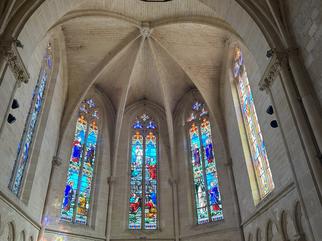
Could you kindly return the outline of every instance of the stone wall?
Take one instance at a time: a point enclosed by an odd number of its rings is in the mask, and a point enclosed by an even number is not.
[[[303,1],[299,0],[287,0],[288,20],[290,24],[291,28],[291,32],[293,33],[296,42],[300,48],[300,51],[309,74],[313,82],[313,85],[320,102],[320,107],[322,104],[322,69],[321,71],[322,60],[322,2],[318,0]]]
[[[53,47],[56,51],[53,58],[53,69],[49,78],[46,91],[46,96],[37,126],[33,147],[30,157],[26,179],[22,193],[19,199],[9,191],[8,187],[17,152],[17,147],[25,126],[25,121],[28,114],[33,93],[38,76],[42,60],[49,40],[45,38],[36,50],[27,66],[29,72],[31,76],[30,80],[27,84],[23,84],[17,90],[14,96],[19,102],[20,107],[12,112],[18,120],[11,125],[5,121],[3,132],[1,134],[1,143],[0,151],[2,167],[0,171],[1,180],[0,207],[1,224],[0,225],[0,239],[3,240],[7,237],[9,229],[5,228],[12,222],[13,232],[17,240],[22,230],[25,234],[26,238],[33,237],[34,241],[37,237],[40,225],[47,188],[52,159],[55,154],[59,135],[59,130],[60,120],[63,110],[65,100],[66,86],[63,80],[63,73],[61,65],[58,46],[52,42]],[[15,80],[6,73],[3,83],[0,87],[2,91]],[[0,96],[3,98],[4,103],[8,103],[8,96],[5,94]]]

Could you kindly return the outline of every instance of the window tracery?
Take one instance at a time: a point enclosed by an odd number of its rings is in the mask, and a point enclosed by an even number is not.
[[[76,126],[72,148],[72,153],[70,159],[68,172],[61,212],[61,220],[68,222],[83,224],[88,224],[88,220],[92,190],[95,164],[97,153],[97,141],[99,129],[97,123],[99,116],[96,104],[93,99],[86,99],[81,104],[79,111],[79,115]]]
[[[268,194],[274,189],[274,184],[270,168],[267,154],[266,149],[258,119],[256,111],[252,93],[247,75],[246,68],[244,62],[243,56],[240,48],[237,45],[234,50],[233,74],[236,84],[238,95],[240,107],[249,147],[251,155],[252,163],[256,178],[258,190],[261,198],[265,197]]]
[[[128,225],[129,229],[137,229],[156,230],[158,223],[158,135],[157,131],[158,129],[156,123],[145,113],[137,118],[132,127],[133,134],[131,141],[131,151],[130,168],[131,168],[130,181],[129,216]]]
[[[29,111],[25,124],[24,130],[20,141],[18,147],[16,159],[9,186],[10,189],[15,195],[20,196],[26,174],[26,170],[29,162],[32,146],[40,117],[46,93],[48,79],[50,78],[50,74],[52,69],[52,60],[51,45],[49,44],[47,48],[46,53],[43,58],[42,64],[37,83],[33,91],[33,95]]]
[[[187,120],[189,139],[191,160],[194,189],[195,207],[197,219],[197,223],[200,224],[208,223],[212,221],[223,220],[223,212],[216,165],[212,138],[211,127],[208,115],[208,111],[206,108],[204,103],[197,101],[192,106],[192,110]]]

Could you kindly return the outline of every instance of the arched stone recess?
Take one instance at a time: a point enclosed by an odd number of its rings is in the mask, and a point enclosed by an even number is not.
[[[107,96],[94,86],[87,92],[85,98],[79,100],[79,106],[83,100],[92,98],[97,107],[99,118],[97,122],[98,129],[97,148],[92,186],[88,219],[87,225],[69,223],[61,220],[61,213],[67,177],[67,173],[69,166],[69,161],[71,156],[75,130],[76,122],[79,114],[78,107],[76,111],[70,115],[70,120],[68,124],[65,128],[58,143],[58,147],[56,155],[57,159],[61,161],[61,165],[55,168],[51,181],[51,187],[48,200],[46,222],[45,238],[49,238],[53,235],[63,232],[67,237],[70,235],[78,237],[80,239],[87,237],[91,237],[100,239],[105,237],[105,231],[107,214],[108,196],[109,191],[108,184],[108,179],[110,176],[113,139],[115,120],[115,112],[113,107]]]
[[[265,240],[261,238],[264,238],[262,237],[262,233],[260,228],[258,228],[256,232],[256,241],[263,241]]]
[[[4,229],[4,231],[0,237],[3,240],[13,241],[17,241],[16,238],[17,236],[16,231],[16,227],[14,221],[11,222],[7,224],[6,225]]]
[[[295,220],[295,225],[297,236],[294,237],[296,241],[309,241],[310,239],[311,238],[307,235],[305,234],[308,234],[308,223],[303,214],[302,206],[301,206],[300,202],[297,201],[294,206],[293,212],[294,222]]]
[[[50,165],[48,165],[48,156],[53,156],[57,146],[57,141],[59,134],[59,125],[61,117],[61,112],[63,108],[64,93],[65,86],[63,76],[63,67],[61,63],[61,51],[58,39],[54,37],[46,38],[42,41],[42,46],[49,43],[51,45],[52,57],[52,69],[47,82],[47,88],[42,111],[40,115],[39,123],[34,138],[33,144],[31,148],[33,149],[30,158],[25,183],[21,197],[22,200],[35,210],[36,210],[38,215],[42,212],[43,201],[45,197],[46,189],[39,182],[39,177],[41,176],[45,183],[48,183],[48,178],[50,171]],[[45,48],[42,48],[43,53],[38,48],[36,52],[38,56],[45,52]],[[41,199],[38,192],[41,192],[43,196]],[[49,139],[48,135],[52,141],[43,141]],[[30,61],[30,68],[32,68],[32,64]],[[36,193],[38,194],[38,198],[36,198]],[[37,201],[33,199],[39,199]]]
[[[107,224],[110,231],[110,239],[129,239],[134,235],[138,238],[144,239],[157,238],[155,239],[173,238],[174,233],[173,208],[173,201],[171,187],[169,182],[170,176],[170,153],[168,132],[165,113],[163,108],[156,104],[147,100],[142,100],[126,107],[121,123],[118,123],[121,127],[118,145],[115,149],[119,152],[115,153],[116,159],[113,176],[113,181],[111,184],[114,190],[110,199],[111,212],[109,213],[111,222]],[[149,120],[153,120],[156,124],[158,165],[157,176],[157,230],[132,230],[128,229],[129,221],[130,176],[131,172],[130,162],[131,154],[131,141],[134,131],[132,128],[137,118],[139,118],[144,114],[149,115]]]
[[[276,225],[275,221],[269,220],[266,226],[266,241],[279,241],[283,240],[282,236],[280,232],[280,227]]]
[[[178,208],[180,220],[180,233],[182,238],[191,240],[198,237],[196,235],[206,235],[202,238],[216,239],[220,236],[220,240],[231,235],[241,236],[238,220],[238,205],[234,195],[234,189],[229,161],[227,158],[226,149],[218,123],[218,120],[222,118],[221,114],[214,116],[211,109],[204,100],[198,90],[194,89],[185,94],[180,100],[176,107],[174,114],[174,132],[176,147],[176,164],[178,180]],[[197,224],[195,204],[194,189],[191,163],[188,128],[187,121],[191,115],[192,109],[192,105],[197,101],[204,103],[209,112],[209,118],[211,125],[212,138],[219,184],[220,193],[221,193],[223,213],[224,219],[220,221],[215,221],[205,224]],[[222,231],[228,229],[230,231]]]
[[[253,236],[253,234],[249,234],[247,240],[248,241],[254,241]]]
[[[3,151],[7,153],[4,161],[7,162],[6,167],[0,170],[0,174],[1,178],[6,178],[1,180],[2,190],[8,197],[12,198],[13,202],[17,202],[8,188],[12,171],[14,167],[14,162],[17,155],[17,146],[20,141],[24,128],[33,95],[33,91],[37,82],[44,56],[50,43],[52,58],[52,68],[48,74],[47,85],[45,91],[43,105],[41,109],[34,133],[28,161],[28,165],[25,172],[25,179],[20,199],[24,202],[19,204],[24,212],[27,208],[32,214],[33,218],[39,218],[41,214],[43,205],[44,195],[46,191],[46,185],[43,184],[48,182],[48,175],[50,171],[50,165],[48,165],[48,155],[53,155],[55,144],[55,140],[54,136],[50,138],[46,139],[49,134],[59,134],[57,125],[59,125],[63,104],[61,106],[61,112],[59,109],[59,101],[55,101],[56,106],[53,108],[53,100],[59,100],[64,101],[61,91],[63,87],[61,76],[63,72],[61,66],[60,59],[60,47],[56,38],[47,35],[39,44],[26,65],[31,77],[27,84],[22,84],[14,94],[14,98],[18,100],[20,106],[14,114],[18,121],[13,125],[5,126],[2,137],[6,137],[5,145],[1,146],[0,150],[1,156]],[[6,175],[1,174],[2,170],[6,172]],[[6,145],[11,146],[10,150]],[[32,195],[34,191],[37,195]],[[37,182],[34,181],[36,176]],[[46,157],[43,156],[46,152]],[[44,139],[48,140],[43,142]]]
[[[23,229],[23,232],[22,230],[19,236],[19,241],[27,241],[26,238],[26,233]]]

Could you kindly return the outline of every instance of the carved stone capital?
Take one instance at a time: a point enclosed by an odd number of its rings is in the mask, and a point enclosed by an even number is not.
[[[274,55],[271,61],[266,69],[262,78],[260,82],[259,83],[259,89],[262,91],[269,89],[274,81],[278,75],[280,71],[281,65],[284,58],[284,57],[274,54]]]
[[[4,56],[10,68],[16,79],[19,83],[24,82],[24,83],[28,83],[30,77],[28,72],[25,66],[17,49],[17,45],[21,45],[22,46],[20,42],[18,40],[13,39],[9,40],[0,41],[0,47],[2,55]]]
[[[56,165],[56,167],[61,165],[62,163],[62,159],[60,157],[56,156],[54,156],[52,162],[52,166],[55,167]]]

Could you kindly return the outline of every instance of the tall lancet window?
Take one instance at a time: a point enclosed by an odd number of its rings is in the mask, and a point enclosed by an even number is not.
[[[88,224],[89,213],[93,182],[94,173],[94,169],[97,153],[97,145],[98,131],[99,131],[97,123],[99,117],[97,107],[93,99],[86,99],[81,104],[79,111],[79,116],[76,125],[74,137],[72,144],[72,151],[70,159],[67,178],[61,212],[61,220],[68,222],[82,224]]]
[[[187,121],[188,127],[189,138],[191,159],[194,191],[197,222],[199,224],[207,223],[224,219],[223,214],[221,196],[219,188],[218,178],[215,159],[212,137],[211,128],[207,110],[204,103],[196,102],[192,106],[192,111]]]
[[[34,89],[29,111],[25,124],[24,130],[18,147],[16,159],[9,187],[12,192],[18,196],[20,196],[25,178],[33,142],[35,138],[35,135],[40,117],[45,97],[47,86],[47,82],[50,76],[51,71],[52,67],[52,59],[51,48],[50,44],[49,44],[43,59],[37,83]]]
[[[131,170],[130,179],[129,215],[129,222],[128,220],[129,229],[140,229],[153,230],[157,229],[158,223],[158,203],[157,199],[158,191],[158,140],[157,125],[145,112],[142,116],[138,117],[132,127],[133,133],[131,140],[131,153],[130,166]]]
[[[274,189],[274,185],[270,168],[267,154],[265,145],[260,127],[257,116],[254,102],[251,89],[249,83],[245,66],[242,53],[239,47],[235,47],[234,54],[233,71],[233,75],[236,83],[243,120],[246,131],[247,138],[250,151],[258,188],[261,198],[265,197],[268,194]]]

